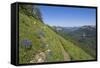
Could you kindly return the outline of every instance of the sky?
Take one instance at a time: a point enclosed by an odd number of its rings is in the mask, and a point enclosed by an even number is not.
[[[95,25],[96,23],[96,9],[92,8],[85,8],[71,7],[64,7],[50,6],[39,6],[40,10],[41,11],[44,23],[45,23],[51,26],[57,26],[70,27],[74,27],[88,25]]]

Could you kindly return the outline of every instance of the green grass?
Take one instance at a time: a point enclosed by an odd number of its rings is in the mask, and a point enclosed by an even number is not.
[[[30,60],[34,59],[34,57],[35,55],[33,54],[38,54],[36,53],[41,52],[47,50],[46,48],[41,48],[40,44],[41,46],[41,41],[38,37],[38,30],[42,30],[45,34],[45,38],[44,39],[49,46],[47,47],[51,50],[52,54],[50,56],[49,54],[48,61],[49,62],[60,61],[64,60],[63,57],[61,50],[60,52],[61,49],[59,43],[61,42],[57,41],[57,38],[56,40],[55,35],[46,25],[42,23],[38,20],[33,17],[30,16],[30,17],[22,13],[19,13],[19,63],[29,63]],[[32,46],[31,50],[29,50],[27,51],[24,47],[22,43],[23,38],[24,39],[28,39],[32,41]],[[36,22],[35,24],[33,23]]]

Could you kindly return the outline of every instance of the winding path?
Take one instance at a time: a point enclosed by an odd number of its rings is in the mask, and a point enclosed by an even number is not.
[[[60,39],[58,40],[61,42],[61,46],[59,47],[61,47],[61,51],[62,51],[64,57],[64,61],[70,61],[71,59],[68,53],[67,53],[62,45],[63,45],[61,41],[60,41]]]

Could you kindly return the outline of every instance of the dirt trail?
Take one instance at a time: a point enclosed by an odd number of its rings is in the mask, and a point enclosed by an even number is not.
[[[70,61],[70,57],[68,53],[64,50],[63,46],[61,46],[61,49],[64,56],[64,60],[66,61]]]
[[[35,54],[35,58],[34,56],[35,60],[31,60],[30,63],[32,63],[36,62],[37,63],[44,62],[46,58],[46,54],[43,52],[38,53],[36,56]]]
[[[63,45],[61,41],[62,46],[61,44],[60,48],[61,46],[61,50],[62,52],[64,57],[64,61],[70,61],[71,60],[69,54],[67,53],[62,45]],[[59,41],[60,41],[60,40],[59,39]]]

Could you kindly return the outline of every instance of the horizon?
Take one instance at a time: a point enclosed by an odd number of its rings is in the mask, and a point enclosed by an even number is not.
[[[78,27],[89,26],[96,26],[96,24],[92,25],[88,24],[86,25],[80,25],[72,26],[68,26],[56,25],[50,25],[46,23],[45,24],[50,26],[53,27],[51,26],[62,27]]]

